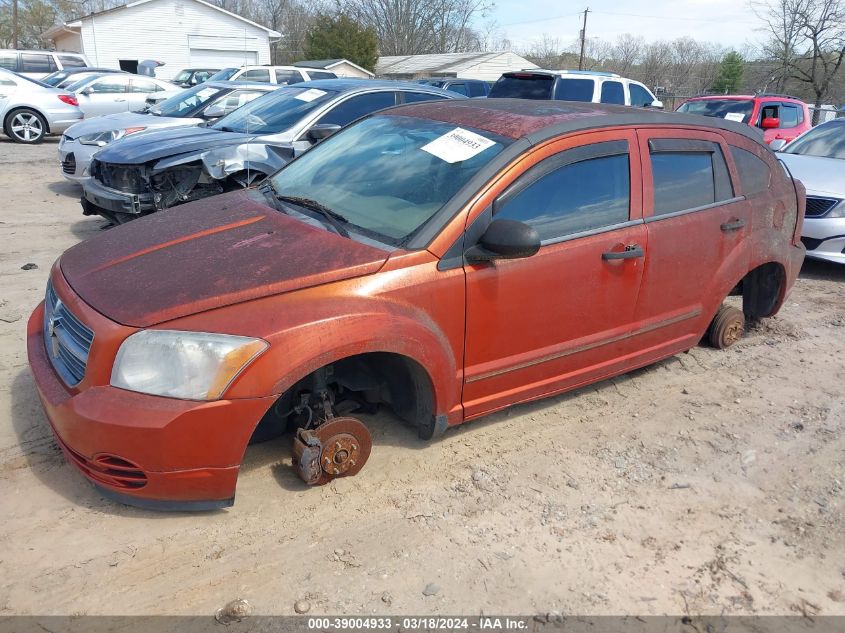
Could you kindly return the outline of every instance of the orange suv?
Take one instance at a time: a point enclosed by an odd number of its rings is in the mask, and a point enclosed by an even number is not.
[[[241,460],[249,441],[291,430],[295,471],[310,485],[359,472],[371,450],[365,415],[385,406],[429,440],[453,426],[521,402],[538,399],[636,369],[708,341],[723,348],[739,339],[746,321],[776,314],[791,289],[805,255],[800,239],[805,193],[747,126],[729,121],[596,104],[497,99],[408,104],[366,117],[290,162],[261,186],[198,201],[115,228],[66,251],[53,266],[45,298],[28,322],[28,356],[43,405],[65,457],[108,497],[151,508],[206,509],[232,505]],[[722,304],[727,295],[741,295],[742,310]]]
[[[744,123],[762,130],[764,141],[768,144],[776,140],[789,142],[812,127],[812,120],[807,104],[797,98],[784,95],[766,93],[753,96],[741,96],[725,95],[694,97],[686,101],[678,107],[677,112],[721,118],[732,121]]]

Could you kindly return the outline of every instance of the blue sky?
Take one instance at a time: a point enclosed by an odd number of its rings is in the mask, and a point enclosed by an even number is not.
[[[541,38],[544,33],[567,44],[578,37],[582,16],[579,12],[589,6],[591,10],[587,24],[588,37],[596,36],[611,40],[624,33],[644,36],[648,40],[667,39],[685,36],[712,41],[738,49],[761,40],[763,36],[757,29],[760,23],[745,0],[584,0],[582,5],[570,2],[558,3],[541,0],[497,0],[491,17],[517,49],[526,48],[532,40]]]

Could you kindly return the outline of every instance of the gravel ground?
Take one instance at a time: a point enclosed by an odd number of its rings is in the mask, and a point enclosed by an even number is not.
[[[237,503],[230,510],[203,514],[157,514],[105,501],[61,456],[42,413],[25,359],[25,319],[41,299],[50,265],[64,249],[101,231],[103,221],[81,216],[78,188],[60,177],[54,140],[32,148],[0,141],[3,203],[0,212],[0,493],[0,614],[212,614],[233,598],[247,599],[256,614],[292,614],[295,604],[310,614],[510,613],[643,614],[845,614],[843,490],[845,479],[845,268],[808,261],[782,313],[749,331],[742,342],[727,352],[698,348],[631,374],[557,397],[510,409],[452,431],[431,445],[420,441],[388,414],[370,417],[376,448],[362,474],[313,490],[302,485],[290,469],[288,437],[251,448],[240,477]]]

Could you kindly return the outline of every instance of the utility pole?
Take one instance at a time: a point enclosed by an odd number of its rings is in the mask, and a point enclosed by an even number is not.
[[[585,45],[586,37],[586,31],[587,17],[590,10],[588,7],[583,13],[584,14],[583,23],[583,27],[581,31],[581,46],[580,51],[579,70],[584,70]]]
[[[18,0],[13,0],[13,47],[16,51],[19,47],[18,14]]]

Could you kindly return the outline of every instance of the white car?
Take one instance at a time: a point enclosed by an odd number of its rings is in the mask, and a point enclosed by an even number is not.
[[[273,83],[281,85],[288,85],[318,79],[336,79],[337,75],[330,71],[309,69],[292,66],[269,66],[250,65],[239,68],[226,68],[211,76],[208,81],[220,80],[262,82]]]
[[[62,136],[58,151],[63,176],[71,181],[82,182],[88,178],[91,160],[95,153],[107,145],[126,136],[145,131],[175,127],[189,127],[211,122],[230,113],[259,96],[279,88],[271,84],[239,82],[208,82],[186,90],[180,90],[178,94],[142,112],[128,112],[108,115],[84,120],[68,128]]]
[[[146,105],[146,98],[149,94],[167,90],[180,90],[177,86],[164,80],[132,74],[108,73],[85,77],[67,86],[65,90],[74,93],[86,118],[122,112],[131,112],[143,109]]]
[[[793,176],[804,184],[807,190],[807,203],[802,235],[807,257],[845,264],[845,119],[835,119],[813,128],[782,148],[778,155]]]

